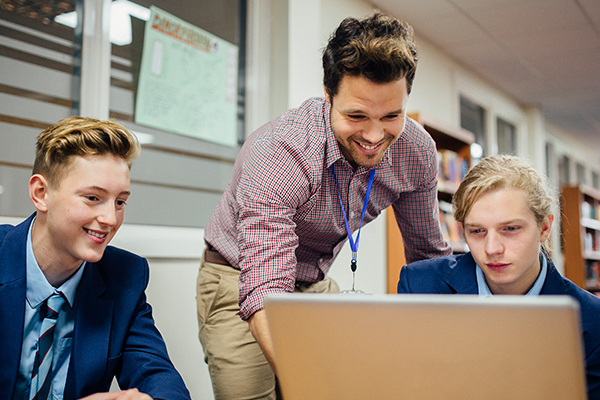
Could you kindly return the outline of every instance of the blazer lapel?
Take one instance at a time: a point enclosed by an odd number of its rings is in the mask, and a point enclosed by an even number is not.
[[[548,261],[548,269],[546,278],[544,284],[540,293],[542,295],[566,295],[565,284],[562,277],[558,271],[555,267],[548,253],[545,252],[547,263]]]
[[[72,353],[65,393],[65,398],[78,398],[85,394],[96,392],[102,385],[101,381],[104,377],[106,364],[108,358],[111,324],[113,314],[114,302],[100,297],[107,289],[95,263],[88,263],[85,270],[78,288],[74,306],[77,308],[73,337]]]
[[[448,276],[448,285],[458,294],[478,294],[477,281],[475,271],[476,264],[470,252],[462,256],[457,263]]]
[[[9,230],[4,239],[0,238],[0,322],[2,326],[0,330],[0,342],[3,346],[0,356],[0,399],[11,399],[16,382],[20,361],[24,324],[26,289],[26,239],[31,217],[24,222]]]

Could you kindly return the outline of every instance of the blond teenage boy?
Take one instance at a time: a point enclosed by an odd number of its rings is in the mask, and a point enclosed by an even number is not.
[[[398,293],[452,294],[507,295],[570,295],[580,303],[583,340],[585,348],[586,376],[589,399],[600,399],[600,303],[600,299],[560,275],[544,245],[548,239],[554,218],[552,211],[553,198],[540,175],[525,161],[516,157],[500,155],[486,158],[470,170],[456,192],[453,199],[455,219],[463,225],[465,238],[470,250],[467,254],[444,257],[412,263],[401,269]]]

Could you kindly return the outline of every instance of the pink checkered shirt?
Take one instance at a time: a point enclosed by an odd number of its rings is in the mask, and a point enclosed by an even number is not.
[[[293,292],[296,282],[315,282],[323,279],[341,248],[347,240],[347,234],[330,166],[334,167],[352,232],[358,230],[369,174],[367,169],[359,167],[355,172],[341,153],[330,126],[330,106],[321,98],[313,98],[260,128],[249,137],[238,155],[231,180],[206,229],[205,240],[229,261],[232,266],[241,270],[239,285],[240,317],[245,320],[262,308],[265,294],[280,292]],[[381,211],[392,205],[404,240],[407,262],[451,254],[450,248],[441,235],[437,202],[437,167],[435,143],[422,127],[407,117],[405,130],[386,152],[377,170],[364,220],[365,224],[376,218]]]

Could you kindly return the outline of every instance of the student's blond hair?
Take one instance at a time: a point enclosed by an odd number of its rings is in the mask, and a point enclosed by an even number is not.
[[[113,121],[102,121],[92,118],[70,117],[62,120],[46,129],[38,135],[36,145],[36,154],[32,173],[43,175],[51,186],[58,187],[68,167],[73,156],[99,155],[110,154],[125,160],[130,168],[134,159],[139,156],[140,148],[136,136],[123,126]]]
[[[497,155],[484,158],[470,170],[462,181],[453,197],[454,217],[459,223],[464,223],[466,217],[474,204],[482,194],[501,189],[516,189],[523,190],[526,194],[529,208],[533,213],[539,226],[546,217],[553,214],[554,200],[553,192],[544,178],[525,160],[515,156],[505,155]]]

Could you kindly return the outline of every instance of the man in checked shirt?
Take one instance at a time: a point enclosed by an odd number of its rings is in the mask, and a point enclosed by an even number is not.
[[[263,307],[263,296],[272,293],[301,291],[308,292],[337,292],[339,287],[326,274],[348,237],[340,197],[352,232],[359,229],[371,170],[376,169],[364,218],[365,224],[376,218],[381,211],[392,205],[404,242],[407,262],[451,254],[450,248],[442,237],[438,222],[436,149],[433,140],[423,128],[405,115],[407,103],[417,65],[417,53],[411,26],[390,16],[377,13],[362,20],[346,18],[331,37],[323,55],[325,98],[312,98],[260,128],[249,137],[239,154],[230,183],[206,228],[206,250],[200,266],[197,289],[197,298],[200,338],[209,368],[216,399],[277,399],[272,343]],[[339,186],[339,199],[333,173]]]

